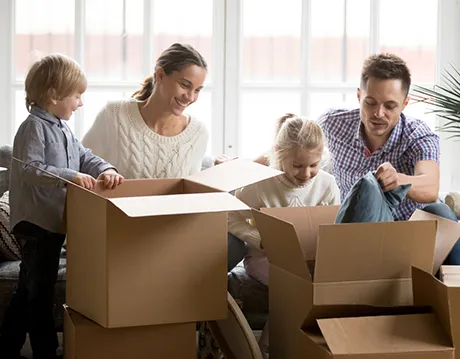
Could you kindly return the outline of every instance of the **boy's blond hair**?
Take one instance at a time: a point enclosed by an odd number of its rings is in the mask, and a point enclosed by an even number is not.
[[[295,151],[300,150],[306,150],[311,151],[315,150],[323,152],[325,145],[325,141],[323,132],[320,126],[314,121],[303,118],[289,113],[278,119],[275,143],[275,149],[269,163],[276,168],[282,170],[282,162]]]
[[[52,99],[61,100],[69,96],[76,91],[79,86],[86,88],[87,82],[85,74],[77,62],[67,56],[60,54],[51,54],[35,62],[28,71],[25,81],[26,102],[26,106],[29,112],[34,105],[46,110],[49,103]]]

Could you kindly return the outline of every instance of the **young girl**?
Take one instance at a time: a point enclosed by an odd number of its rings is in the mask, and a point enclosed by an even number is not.
[[[252,208],[257,209],[264,207],[292,207],[326,205],[334,205],[339,204],[340,198],[339,189],[333,176],[320,169],[320,164],[325,145],[323,132],[317,123],[291,114],[287,114],[278,120],[274,151],[269,160],[270,165],[284,172],[284,174],[243,188],[236,192],[236,196]],[[236,213],[229,213],[229,232],[243,241],[249,244],[248,254],[244,259],[244,264],[247,274],[264,284],[268,286],[268,274],[269,268],[268,261],[261,247],[261,239],[258,231],[247,212],[240,212]],[[265,356],[268,352],[268,321],[261,335],[259,344]]]

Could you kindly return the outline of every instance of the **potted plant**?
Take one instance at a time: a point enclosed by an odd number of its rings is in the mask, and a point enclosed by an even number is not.
[[[417,102],[422,102],[428,105],[432,108],[429,112],[435,114],[444,120],[436,129],[440,132],[444,132],[452,134],[448,138],[460,138],[460,70],[451,64],[451,70],[445,70],[442,75],[443,85],[435,85],[433,89],[415,85],[413,87],[414,95],[411,97]],[[454,212],[459,219],[460,216],[460,192],[451,192],[445,196],[445,202]]]
[[[413,93],[416,94],[411,97],[417,102],[422,102],[433,107],[429,112],[435,114],[444,120],[437,128],[438,131],[452,133],[451,137],[460,137],[460,71],[455,66],[451,65],[451,70],[445,70],[442,75],[443,85],[435,85],[434,88],[428,88],[416,85],[413,86]]]

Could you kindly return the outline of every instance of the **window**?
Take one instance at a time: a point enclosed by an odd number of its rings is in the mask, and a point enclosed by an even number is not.
[[[0,37],[8,50],[0,61],[0,81],[7,85],[0,89],[0,105],[5,109],[0,136],[2,143],[11,143],[15,131],[27,114],[24,104],[23,81],[29,65],[36,59],[51,52],[60,52],[73,57],[82,65],[88,75],[89,87],[84,96],[84,108],[76,113],[70,124],[80,139],[91,126],[98,112],[107,101],[130,96],[137,89],[144,78],[152,73],[155,60],[164,49],[175,41],[190,43],[202,53],[209,65],[208,77],[198,102],[190,107],[188,112],[205,122],[212,137],[208,152],[253,157],[269,149],[273,141],[276,119],[289,111],[315,119],[329,107],[357,106],[356,91],[363,59],[373,52],[388,51],[401,55],[408,63],[412,71],[414,84],[429,85],[435,84],[438,58],[438,7],[448,6],[436,0],[201,0],[199,4],[186,0],[6,0],[0,3]],[[434,117],[426,115],[424,106],[410,104],[405,112],[422,117],[433,127]],[[451,14],[441,13],[444,18]]]
[[[14,133],[27,115],[24,100],[24,77],[31,63],[45,55],[54,52],[66,54],[76,59],[85,70],[88,80],[88,89],[83,97],[84,107],[76,112],[69,124],[79,138],[82,138],[91,126],[97,114],[107,101],[128,97],[139,88],[142,80],[153,72],[155,59],[174,42],[183,42],[191,44],[204,56],[208,63],[208,76],[199,101],[188,109],[188,113],[205,122],[211,134],[211,144],[214,120],[211,122],[213,101],[217,87],[213,83],[216,70],[214,55],[214,44],[217,40],[213,34],[215,29],[220,29],[214,22],[222,20],[214,16],[214,3],[220,3],[212,0],[202,0],[199,7],[187,0],[96,0],[92,1],[76,0],[10,0],[14,14],[14,38],[13,42],[14,52],[14,73],[12,81],[12,115],[13,121],[10,134],[6,137],[10,143]],[[198,22],[193,14],[203,19]]]
[[[407,62],[413,73],[413,82],[426,85],[434,84],[436,71],[435,60],[436,55],[437,1],[429,0],[398,0],[384,1],[362,0],[292,0],[288,1],[270,0],[243,0],[233,16],[241,21],[241,35],[231,50],[240,50],[239,81],[235,86],[238,95],[231,106],[236,109],[232,118],[237,118],[237,135],[227,140],[226,149],[244,157],[252,157],[267,150],[273,140],[276,119],[289,111],[315,119],[329,107],[357,107],[356,89],[359,85],[360,73],[363,60],[372,52],[387,51],[401,55]],[[425,114],[426,109],[421,105],[410,104],[405,112],[423,118],[434,128],[434,117]],[[403,34],[400,26],[392,26],[402,22],[410,30],[410,34]],[[418,16],[408,16],[416,7]],[[232,31],[239,32],[236,24]]]

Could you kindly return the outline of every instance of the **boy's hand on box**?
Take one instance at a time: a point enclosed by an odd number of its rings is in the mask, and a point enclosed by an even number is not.
[[[112,189],[116,187],[120,184],[123,183],[124,177],[117,172],[113,169],[108,169],[99,175],[98,180],[103,180],[104,182],[104,186],[109,189]]]
[[[73,182],[82,187],[88,189],[93,190],[96,184],[96,179],[90,175],[78,172],[77,172],[73,180]]]

